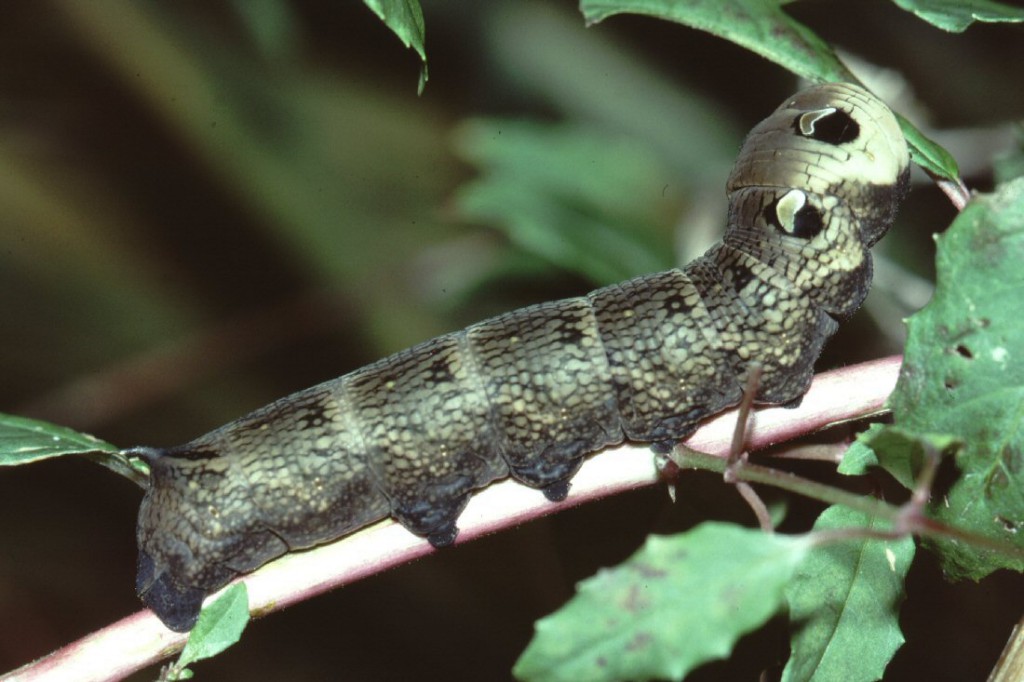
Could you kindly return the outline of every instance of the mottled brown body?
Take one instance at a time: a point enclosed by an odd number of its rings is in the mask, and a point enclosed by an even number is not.
[[[886,107],[860,88],[841,84],[814,87],[792,98],[750,134],[728,184],[729,224],[723,241],[686,267],[644,276],[573,298],[524,308],[432,340],[334,380],[289,396],[182,446],[166,450],[139,447],[131,452],[149,459],[153,477],[139,515],[139,593],[170,628],[187,631],[194,624],[203,596],[283,553],[332,540],[389,515],[438,546],[454,541],[457,519],[472,491],[509,475],[557,500],[566,496],[569,482],[585,455],[624,440],[669,444],[692,433],[700,420],[738,402],[750,363],[763,366],[758,400],[771,403],[792,403],[805,393],[823,343],[865,297],[871,276],[870,246],[888,229],[905,187],[909,161],[900,129]]]

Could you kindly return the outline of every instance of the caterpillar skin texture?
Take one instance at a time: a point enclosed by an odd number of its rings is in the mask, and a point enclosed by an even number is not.
[[[843,83],[812,87],[790,98],[748,135],[727,185],[728,226],[722,241],[685,267],[635,278],[579,297],[527,307],[426,342],[341,377],[288,396],[180,447],[130,449],[150,462],[152,479],[139,511],[137,592],[172,630],[187,631],[195,624],[203,597],[284,553],[328,542],[389,515],[436,546],[451,544],[457,533],[456,521],[472,491],[509,475],[556,500],[563,499],[583,456],[626,440],[665,446],[689,435],[702,419],[738,403],[750,363],[763,366],[757,398],[762,403],[794,403],[805,393],[824,342],[865,297],[873,271],[868,249],[888,230],[907,185],[910,158],[899,125],[885,105],[861,88]]]

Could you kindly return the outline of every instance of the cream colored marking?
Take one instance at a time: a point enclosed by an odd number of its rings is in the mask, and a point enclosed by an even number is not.
[[[827,107],[822,109],[808,112],[799,117],[799,126],[801,134],[807,137],[813,136],[816,123],[820,120],[829,116],[838,110],[834,107]]]
[[[895,573],[896,571],[896,558],[894,552],[890,548],[886,547],[885,550],[885,554],[891,571]]]
[[[801,191],[796,189],[792,189],[779,200],[776,207],[776,213],[780,224],[787,233],[792,235],[795,231],[795,222],[797,213],[806,205],[806,195]]]

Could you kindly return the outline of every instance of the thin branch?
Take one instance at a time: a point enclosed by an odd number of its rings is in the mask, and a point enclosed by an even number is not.
[[[424,539],[414,536],[392,521],[384,521],[330,544],[309,551],[286,555],[244,578],[249,591],[251,611],[260,616],[436,551]],[[648,447],[626,445],[601,452],[588,460],[574,479],[569,497],[558,505],[547,502],[541,493],[511,481],[500,482],[475,495],[460,518],[458,544],[590,501],[658,482],[658,470]],[[0,682],[36,682],[74,679],[89,682],[117,680],[179,651],[187,637],[167,630],[150,611],[141,611],[0,678]],[[757,411],[757,427],[746,443],[752,451],[820,429],[830,423],[879,411],[895,384],[901,359],[896,356],[818,375],[798,409],[768,408]],[[685,444],[702,451],[724,468],[737,417],[733,410],[708,421]],[[752,470],[750,465],[743,468],[744,478]]]
[[[725,482],[734,485],[738,492],[754,513],[762,530],[770,534],[774,531],[767,506],[750,484],[739,479],[736,472],[747,464],[747,452],[745,446],[750,413],[753,406],[763,369],[759,363],[753,363],[750,367],[742,400],[737,409],[737,416],[726,467],[723,476]]]
[[[759,526],[761,530],[767,533],[773,533],[774,529],[770,513],[767,506],[750,484],[740,480],[736,480],[733,484],[741,496],[754,513],[758,521]]]

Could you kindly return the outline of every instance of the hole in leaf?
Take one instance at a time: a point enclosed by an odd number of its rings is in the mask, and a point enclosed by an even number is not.
[[[962,344],[956,346],[956,352],[962,357],[969,360],[973,358],[973,354],[968,347]]]
[[[1017,523],[1001,515],[997,515],[996,519],[1004,528],[1008,532],[1014,534],[1018,532],[1019,528]]]

